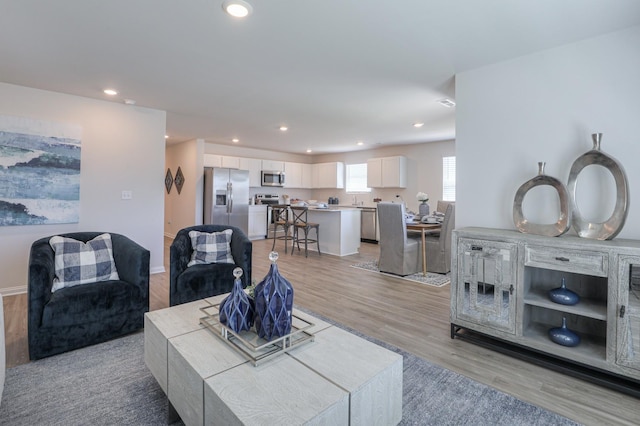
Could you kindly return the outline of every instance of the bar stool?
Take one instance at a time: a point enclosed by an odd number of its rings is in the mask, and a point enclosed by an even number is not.
[[[306,207],[291,206],[292,216],[293,233],[292,250],[292,255],[296,244],[300,252],[300,241],[303,241],[305,246],[305,257],[308,257],[308,243],[316,244],[319,256],[321,254],[319,244],[319,223],[310,223],[307,219],[308,208]],[[310,229],[315,229],[316,235],[316,239],[310,239],[308,234]],[[299,230],[303,230],[304,234],[304,238],[299,238]]]
[[[285,255],[287,252],[287,245],[289,239],[293,240],[293,233],[289,237],[289,229],[292,225],[292,222],[289,217],[289,205],[268,205],[271,209],[271,220],[274,225],[273,236],[273,240],[272,251],[275,249],[276,240],[285,240]],[[282,227],[284,231],[284,236],[277,236],[278,227]]]

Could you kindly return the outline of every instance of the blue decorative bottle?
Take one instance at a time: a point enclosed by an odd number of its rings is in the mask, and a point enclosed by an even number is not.
[[[581,341],[580,336],[571,330],[567,328],[566,323],[566,317],[563,317],[562,323],[562,327],[553,328],[549,329],[548,333],[551,340],[555,343],[565,346],[570,347],[574,347],[578,345]]]
[[[230,294],[220,303],[219,310],[219,321],[233,331],[237,333],[243,330],[250,330],[253,325],[255,312],[254,309],[254,302],[245,292],[242,287],[241,277],[244,271],[238,267],[232,271],[235,278],[233,289]]]
[[[562,278],[562,282],[561,287],[555,289],[549,290],[549,297],[552,302],[565,305],[574,305],[579,302],[580,298],[576,293],[566,288],[565,282],[565,278]]]
[[[293,299],[294,293],[292,285],[283,277],[279,273],[276,262],[278,258],[278,252],[270,252],[269,257],[272,263],[269,271],[263,280],[256,286],[254,295],[255,299],[255,326],[259,337],[269,340],[287,335],[291,332]]]

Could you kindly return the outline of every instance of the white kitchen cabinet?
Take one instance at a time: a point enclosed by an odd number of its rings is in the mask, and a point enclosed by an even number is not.
[[[302,170],[302,188],[309,189],[313,188],[313,165],[311,164],[307,164],[303,163],[301,168]]]
[[[225,156],[213,154],[204,154],[204,167],[220,167],[229,168],[240,169],[240,158],[236,157],[229,156]]]
[[[262,163],[262,170],[271,171],[284,171],[284,161],[264,160],[263,158]]]
[[[323,188],[340,189],[344,188],[344,163],[340,162],[333,162],[329,163],[321,163],[312,165],[312,188]]]
[[[302,176],[302,168],[303,164],[301,163],[285,162],[284,167],[285,177],[285,181],[284,188],[303,188]]]
[[[239,165],[240,170],[249,170],[249,181],[250,187],[261,187],[261,180],[262,160],[258,159],[250,158],[240,158]]]
[[[222,167],[222,156],[218,155],[210,154],[204,154],[204,167]]]
[[[253,240],[264,239],[267,233],[267,205],[249,205],[248,230],[248,237]]]
[[[222,167],[227,168],[240,169],[240,157],[222,156],[221,161]]]
[[[407,159],[403,156],[395,156],[393,157],[388,157],[369,159],[367,162],[367,186],[371,188],[407,188]]]

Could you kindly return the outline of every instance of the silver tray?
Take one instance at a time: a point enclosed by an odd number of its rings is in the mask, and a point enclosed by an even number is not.
[[[260,338],[253,328],[249,331],[235,332],[219,321],[219,303],[208,306],[199,308],[206,316],[200,318],[200,323],[206,327],[231,347],[243,355],[255,366],[257,366],[294,348],[306,343],[314,341],[315,335],[308,330],[316,324],[314,324],[297,315],[294,310],[292,314],[292,329],[290,333],[284,336],[267,341],[266,339]]]

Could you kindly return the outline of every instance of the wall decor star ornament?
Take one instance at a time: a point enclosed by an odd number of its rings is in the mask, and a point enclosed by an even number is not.
[[[185,180],[182,172],[180,167],[178,167],[178,169],[176,173],[175,180],[174,180],[178,194],[180,194]]]
[[[170,193],[174,180],[172,174],[170,170],[170,168],[168,168],[165,177],[165,186],[168,194]]]

